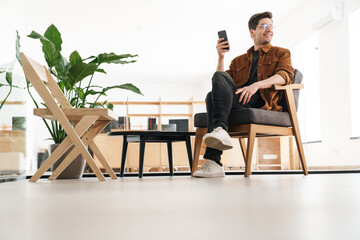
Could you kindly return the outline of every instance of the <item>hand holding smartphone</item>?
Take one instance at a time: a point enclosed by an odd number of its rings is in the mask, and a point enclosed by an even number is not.
[[[228,41],[227,34],[225,30],[220,31],[218,33],[219,39],[223,38],[225,39],[220,42],[221,43],[227,41]],[[228,50],[231,48],[229,47],[222,47],[223,50]]]

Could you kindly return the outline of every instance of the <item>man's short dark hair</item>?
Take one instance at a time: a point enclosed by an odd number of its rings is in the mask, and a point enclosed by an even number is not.
[[[254,14],[249,20],[248,24],[249,30],[251,29],[255,30],[260,20],[264,18],[268,18],[272,19],[272,13],[267,11],[266,12]]]

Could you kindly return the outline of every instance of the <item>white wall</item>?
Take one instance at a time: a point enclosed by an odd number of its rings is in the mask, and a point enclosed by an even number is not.
[[[27,38],[26,35],[35,30],[41,33],[53,22],[63,35],[63,55],[67,56],[75,49],[84,57],[103,52],[109,52],[139,54],[137,64],[105,66],[108,76],[97,75],[95,83],[104,85],[131,82],[138,86],[144,93],[144,97],[123,91],[114,92],[109,100],[124,100],[127,96],[131,100],[149,100],[161,98],[165,100],[186,100],[193,96],[195,100],[203,100],[210,89],[210,80],[216,65],[216,54],[215,47],[218,30],[227,29],[232,51],[226,57],[226,66],[236,56],[246,51],[252,45],[247,28],[247,21],[253,13],[268,10],[273,12],[276,27],[273,45],[291,48],[314,33],[311,26],[318,18],[321,13],[335,1],[331,0],[282,0],[270,1],[200,0],[171,1],[159,0],[105,0],[100,2],[94,0],[60,1],[32,0],[3,0],[0,9],[0,25],[5,34],[0,40],[0,64],[11,60],[13,52],[14,29],[19,29],[21,37],[22,50],[38,61],[44,63],[39,41]],[[306,154],[309,165],[345,165],[360,164],[358,140],[350,140],[350,123],[348,57],[348,26],[347,17],[350,12],[360,7],[359,0],[345,0],[345,15],[343,20],[330,24],[319,31],[321,95],[322,143],[306,145]],[[43,140],[48,137],[45,128],[40,120],[34,120],[33,128],[37,133],[34,142],[35,146],[43,147],[47,145]]]

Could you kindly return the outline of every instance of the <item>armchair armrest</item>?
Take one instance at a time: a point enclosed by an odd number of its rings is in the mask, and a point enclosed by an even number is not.
[[[284,90],[288,89],[291,90],[298,89],[302,89],[304,88],[304,84],[291,84],[289,85],[273,85],[274,89],[277,90]]]

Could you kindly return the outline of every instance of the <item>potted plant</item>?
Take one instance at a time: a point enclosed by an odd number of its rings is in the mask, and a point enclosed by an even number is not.
[[[114,89],[122,89],[131,91],[143,95],[137,87],[130,83],[105,87],[92,84],[95,74],[106,74],[106,71],[101,66],[105,64],[127,64],[136,62],[136,60],[127,60],[136,57],[139,55],[107,53],[103,53],[85,58],[81,57],[78,51],[73,51],[67,59],[61,54],[62,46],[62,40],[61,35],[57,28],[52,24],[47,29],[43,35],[33,31],[27,36],[30,38],[39,39],[42,45],[42,49],[47,65],[49,71],[57,82],[60,88],[70,103],[74,108],[105,108],[113,109],[113,105],[107,101],[99,102],[100,96],[107,96],[107,92]],[[43,120],[55,144],[59,144],[67,137],[65,132],[58,122],[54,121],[49,124],[44,118]],[[60,178],[67,175],[66,171],[72,171],[76,165],[81,169],[80,178],[84,167],[84,161],[80,156],[80,160],[74,162],[58,177]],[[29,90],[31,84],[27,80],[27,89],[37,109],[39,105]],[[20,51],[19,36],[17,42],[17,53]],[[21,63],[18,53],[17,55],[18,59]],[[76,164],[81,161],[82,164]],[[80,176],[74,176],[75,179]],[[60,159],[57,164],[61,163]]]

